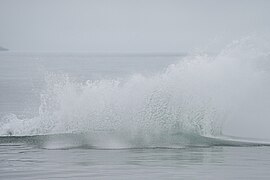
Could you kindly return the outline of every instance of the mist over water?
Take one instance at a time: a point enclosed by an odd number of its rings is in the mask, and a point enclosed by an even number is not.
[[[82,80],[74,78],[67,74],[60,74],[48,72],[45,77],[45,87],[40,94],[40,103],[38,116],[30,118],[20,118],[13,114],[4,115],[0,122],[0,135],[25,136],[70,133],[92,133],[91,138],[95,140],[95,145],[102,145],[132,147],[139,143],[145,146],[151,145],[160,146],[169,146],[180,140],[178,136],[191,135],[213,137],[219,137],[224,134],[233,135],[242,135],[234,130],[245,129],[245,125],[251,122],[266,123],[270,116],[269,112],[270,102],[270,84],[269,63],[270,53],[268,43],[252,38],[244,38],[229,45],[217,54],[211,55],[204,53],[196,53],[186,56],[177,63],[169,65],[165,70],[151,75],[139,74],[134,74],[125,78],[92,80]],[[238,124],[237,129],[230,124]],[[178,134],[176,140],[174,134]]]

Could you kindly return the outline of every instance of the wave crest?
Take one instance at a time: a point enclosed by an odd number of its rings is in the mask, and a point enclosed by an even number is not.
[[[21,119],[12,114],[4,117],[0,125],[0,135],[34,135],[41,134],[97,132],[101,131],[123,133],[130,138],[137,137],[161,137],[165,134],[184,133],[205,136],[222,136],[222,124],[234,113],[234,109],[241,111],[241,107],[251,99],[255,98],[258,90],[268,92],[270,81],[268,67],[269,51],[252,51],[252,55],[242,56],[249,49],[242,44],[230,46],[219,54],[214,56],[203,54],[188,56],[181,60],[176,64],[172,64],[163,72],[150,76],[136,74],[127,79],[117,80],[104,80],[79,82],[64,74],[47,73],[46,78],[46,88],[40,95],[39,115],[33,118]],[[266,92],[263,97],[269,98]],[[269,102],[262,101],[265,105]]]

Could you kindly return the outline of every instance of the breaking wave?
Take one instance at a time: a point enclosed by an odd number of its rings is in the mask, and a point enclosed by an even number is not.
[[[205,53],[190,55],[167,67],[164,71],[151,76],[136,74],[126,79],[114,80],[90,80],[83,82],[74,79],[65,74],[58,74],[48,73],[45,78],[46,87],[40,95],[39,115],[32,118],[19,119],[15,114],[5,115],[0,122],[0,135],[5,136],[28,136],[58,134],[77,134],[86,133],[96,140],[94,144],[116,144],[133,145],[139,142],[145,146],[151,145],[158,146],[168,146],[177,142],[185,142],[178,137],[197,137],[222,137],[223,123],[232,118],[238,113],[242,113],[249,104],[256,103],[269,107],[270,91],[269,61],[270,53],[268,47],[261,43],[256,43],[250,38],[246,38],[239,41],[235,41],[218,54],[212,56]],[[254,107],[254,114],[258,113]]]

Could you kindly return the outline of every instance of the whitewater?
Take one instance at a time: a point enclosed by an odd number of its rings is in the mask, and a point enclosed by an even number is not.
[[[3,138],[13,136],[24,137],[66,134],[68,138],[70,134],[83,136],[83,144],[77,144],[78,146],[87,145],[92,147],[109,148],[123,148],[172,147],[222,145],[235,145],[235,141],[239,141],[242,146],[244,141],[240,139],[228,141],[231,139],[223,134],[223,124],[236,118],[245,117],[244,113],[251,117],[261,116],[259,118],[270,119],[267,110],[270,106],[270,85],[269,62],[270,52],[265,42],[259,43],[250,38],[245,38],[238,41],[235,41],[216,54],[196,53],[179,58],[178,62],[169,65],[161,71],[149,75],[137,73],[131,74],[125,77],[117,78],[81,80],[64,73],[46,72],[44,78],[44,85],[40,93],[40,104],[38,110],[38,114],[33,117],[21,118],[15,114],[11,113],[2,116],[0,122],[0,133]],[[248,144],[258,145],[268,145],[267,141],[259,144],[249,139]]]
[[[270,81],[270,41],[263,38],[246,37],[228,44],[217,53],[199,52],[198,51],[180,55],[100,55],[72,53],[67,54],[4,52],[0,54],[0,179],[120,179],[180,179],[195,179],[199,177],[205,179],[269,179],[270,157],[269,153]]]

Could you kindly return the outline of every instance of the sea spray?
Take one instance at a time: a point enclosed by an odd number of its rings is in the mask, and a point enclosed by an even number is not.
[[[1,121],[0,128],[1,135],[7,135],[22,136],[66,133],[92,133],[97,144],[120,144],[125,142],[125,146],[129,144],[139,143],[149,144],[153,143],[156,145],[169,143],[175,140],[175,134],[181,135],[216,136],[222,135],[223,123],[236,117],[240,117],[244,110],[248,109],[250,101],[268,106],[269,95],[265,92],[270,92],[269,63],[269,49],[255,46],[249,38],[239,41],[235,41],[217,55],[199,54],[190,55],[180,60],[177,64],[173,64],[168,67],[164,71],[151,76],[135,74],[126,79],[114,80],[103,80],[79,82],[65,74],[47,73],[45,78],[46,88],[40,93],[40,100],[39,115],[33,118],[19,119],[14,114],[5,116]],[[253,108],[254,112],[249,112],[257,115],[258,109]]]

